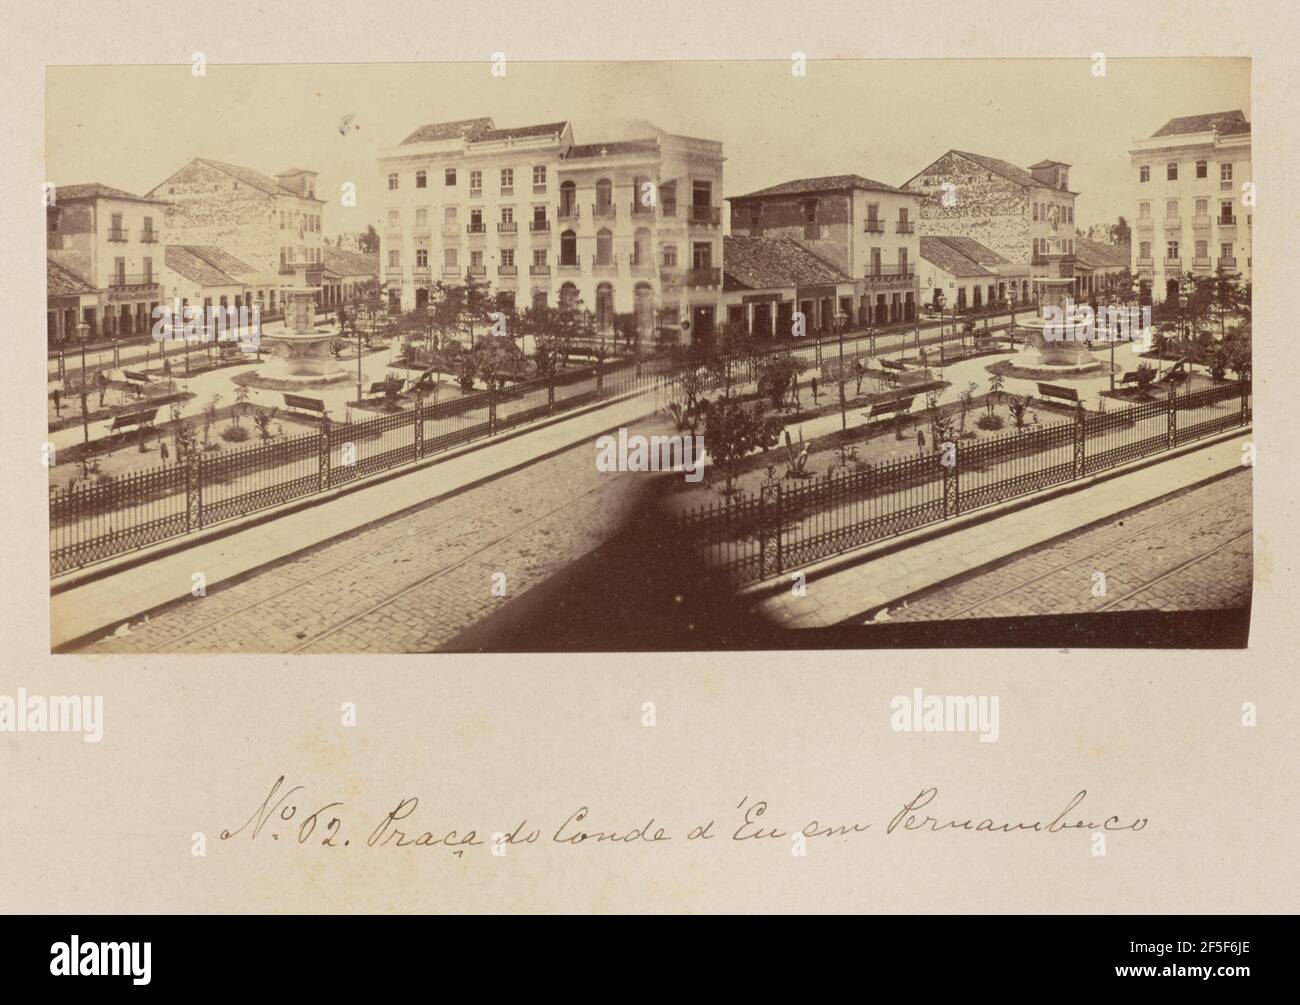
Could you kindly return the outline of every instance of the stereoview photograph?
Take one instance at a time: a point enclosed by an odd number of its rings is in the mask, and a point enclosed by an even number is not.
[[[48,68],[47,75],[48,468],[52,649],[92,653],[376,653],[1000,645],[1242,647],[1248,636],[1252,573],[1251,335],[1253,194],[1249,59],[1010,60],[507,63]]]

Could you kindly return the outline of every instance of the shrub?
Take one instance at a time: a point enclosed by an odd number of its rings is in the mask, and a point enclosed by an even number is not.
[[[220,435],[223,440],[234,443],[243,442],[249,439],[250,434],[248,428],[232,424],[226,427],[221,431]]]
[[[1005,424],[1004,419],[1000,416],[994,414],[986,413],[979,416],[976,420],[976,424],[978,428],[991,431],[1002,429]]]

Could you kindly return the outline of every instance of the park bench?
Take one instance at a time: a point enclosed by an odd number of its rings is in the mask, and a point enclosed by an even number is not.
[[[1080,400],[1077,391],[1073,388],[1039,382],[1037,386],[1039,395],[1044,398],[1055,398],[1078,404]]]
[[[1138,383],[1139,373],[1137,370],[1125,372],[1123,375],[1120,382],[1122,384],[1134,384]]]
[[[324,417],[326,409],[323,400],[306,397],[285,392],[282,397],[287,408],[303,411],[312,412]]]
[[[1188,357],[1182,357],[1156,382],[1166,384],[1180,381],[1188,376],[1185,366]]]
[[[150,376],[146,372],[123,370],[123,376],[133,391],[138,396],[142,396],[144,392],[144,387],[151,382]]]
[[[871,403],[867,411],[862,413],[868,421],[888,415],[909,412],[915,396],[897,397]]]
[[[371,383],[367,392],[367,396],[371,397],[383,395],[385,393],[386,381],[378,381]]]
[[[890,370],[901,371],[905,371],[908,369],[907,365],[901,362],[882,359],[880,362],[881,366]]]
[[[111,435],[134,426],[142,426],[152,423],[158,410],[156,407],[151,409],[122,414],[115,417],[110,425],[106,428],[106,432]]]

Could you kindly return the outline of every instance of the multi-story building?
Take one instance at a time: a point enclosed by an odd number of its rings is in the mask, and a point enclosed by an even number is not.
[[[462,283],[467,275],[490,284],[502,304],[582,307],[593,311],[602,330],[612,326],[614,314],[635,313],[643,332],[677,323],[694,338],[709,337],[715,327],[721,292],[722,227],[720,203],[723,157],[720,142],[674,135],[647,124],[642,138],[577,145],[568,121],[499,130],[489,117],[422,126],[378,159],[386,198],[381,228],[380,269],[391,309],[410,310],[425,306],[434,282]]]
[[[1251,233],[1254,211],[1244,198],[1252,182],[1250,125],[1241,110],[1173,118],[1149,138],[1137,140],[1129,151],[1135,184],[1136,214],[1132,224],[1132,269],[1157,302],[1177,294],[1180,281],[1185,274],[1210,276],[1221,269],[1249,280],[1251,273]]]
[[[279,311],[283,302],[282,290],[294,284],[294,264],[308,263],[307,281],[319,286],[322,260],[322,213],[324,201],[316,198],[316,173],[294,167],[271,177],[248,168],[204,158],[195,158],[154,188],[148,195],[167,202],[166,224],[169,240],[179,245],[218,248],[256,271],[251,293],[265,314]]]
[[[90,325],[90,337],[126,337],[150,332],[153,308],[160,302],[160,275],[163,257],[161,240],[165,203],[96,183],[55,187],[54,204],[47,208],[47,257],[97,292],[97,304],[81,307],[80,320]],[[56,321],[60,338],[72,337],[66,313],[61,313]]]
[[[840,295],[838,304],[832,299],[834,313],[845,315],[852,326],[914,319],[917,300],[917,267],[919,259],[917,220],[921,198],[918,194],[855,174],[791,180],[743,195],[728,197],[731,208],[731,235],[794,240],[850,278],[856,284],[851,295]],[[833,327],[825,309],[826,296],[809,295],[815,310],[806,320],[814,331]]]
[[[1030,266],[1029,298],[1033,296],[1032,279],[1073,277],[1075,246],[1074,212],[1076,193],[1068,189],[1069,164],[1043,159],[1026,170],[1001,159],[952,149],[903,184],[905,188],[924,195],[920,210],[920,229],[922,236],[954,236],[971,238],[1011,262]]]

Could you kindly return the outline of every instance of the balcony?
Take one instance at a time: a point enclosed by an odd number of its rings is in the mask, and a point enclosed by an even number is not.
[[[442,227],[441,232],[442,236],[456,239],[459,235],[459,226],[454,222],[445,222]]]
[[[899,220],[896,225],[896,233],[901,234],[913,234],[915,231],[915,223],[912,221]]]
[[[1193,228],[1198,229],[1209,229],[1211,225],[1211,218],[1207,215],[1194,216],[1192,223]]]
[[[547,190],[547,183],[536,184],[535,182],[532,187],[532,191],[534,195],[546,194]]]
[[[655,208],[654,205],[644,205],[638,200],[633,200],[631,204],[630,211],[633,217],[644,216],[653,217]]]
[[[1163,226],[1165,230],[1181,230],[1182,226],[1182,221],[1180,217],[1166,217],[1163,222]]]
[[[467,225],[467,233],[471,235],[484,235],[486,232],[485,224],[481,222],[472,222]]]
[[[529,225],[530,233],[547,234],[550,230],[550,222],[547,220],[532,220]]]
[[[640,261],[633,259],[629,261],[630,272],[632,276],[653,276],[655,271],[655,266],[653,262],[645,260]]]
[[[482,265],[470,265],[468,268],[468,274],[472,277],[485,277],[487,273],[486,267]]]
[[[413,278],[417,281],[428,281],[431,277],[431,268],[427,265],[416,265],[413,270]],[[400,273],[400,267],[388,269],[390,275],[394,272]]]
[[[870,234],[882,234],[886,231],[883,220],[876,218],[868,218],[864,224],[864,232]]]
[[[660,213],[662,217],[675,218],[678,216],[677,209],[677,204],[673,201],[664,201],[660,207]]]
[[[561,203],[558,208],[557,213],[557,219],[565,221],[574,221],[578,220],[580,215],[578,205]]]
[[[1148,217],[1149,218],[1139,218],[1135,223],[1135,230],[1142,232],[1148,232],[1152,230],[1154,225],[1152,219]]]
[[[498,265],[497,272],[498,276],[504,276],[513,277],[517,275],[517,266],[512,264],[507,265],[503,264]]]
[[[506,233],[513,234],[517,232],[518,226],[515,221],[500,221],[497,225],[497,229],[498,233]]]
[[[503,185],[500,189],[500,196],[513,196],[513,185]]]
[[[580,273],[581,269],[580,263],[576,260],[568,261],[562,259],[557,266],[557,271],[562,274],[571,274],[575,275]]]
[[[473,199],[476,198],[482,198],[482,191],[481,187],[477,188],[471,188],[469,191],[469,197]]]
[[[157,243],[159,239],[158,231],[150,229],[142,229],[140,239],[142,243]]]
[[[613,203],[605,204],[596,203],[592,207],[592,214],[594,219],[614,219],[616,216],[616,207]]]
[[[721,284],[721,267],[697,267],[687,270],[685,277],[686,285],[694,287],[717,286]]]
[[[110,228],[108,234],[108,241],[124,243],[127,241],[127,231],[123,228]]]
[[[459,267],[455,265],[443,265],[441,273],[443,277],[459,277],[460,275]]]
[[[1182,260],[1178,258],[1165,258],[1163,261],[1163,267],[1165,272],[1178,271],[1182,271]]]
[[[1136,267],[1139,272],[1150,272],[1154,270],[1154,259],[1149,257],[1138,257],[1136,260]]]
[[[692,224],[719,225],[721,221],[721,209],[718,207],[702,205],[691,205],[690,221]]]
[[[1216,219],[1218,224],[1221,228],[1226,227],[1235,227],[1237,223],[1237,219],[1235,215],[1222,215]]]
[[[1221,257],[1217,259],[1219,268],[1230,269],[1235,269],[1237,266],[1237,260],[1233,257]]]
[[[150,273],[131,274],[127,273],[117,273],[110,278],[109,286],[113,288],[121,288],[139,286],[153,286],[158,282],[157,277]]]
[[[659,276],[661,284],[665,286],[670,286],[680,283],[682,277],[682,273],[680,269],[674,266],[664,266],[659,268]]]
[[[1220,180],[1220,191],[1232,191],[1234,187],[1234,182],[1231,180]]]
[[[617,260],[612,257],[602,261],[599,256],[593,256],[592,261],[592,268],[593,274],[600,276],[616,276],[618,273],[618,267]]]
[[[412,237],[416,239],[428,239],[431,235],[431,229],[427,224],[421,225],[412,226],[411,233]]]
[[[532,264],[529,268],[530,275],[535,276],[550,276],[551,272],[550,266],[546,264]]]
[[[869,277],[882,277],[909,276],[915,273],[916,264],[912,262],[906,262],[896,264],[872,263],[865,275]]]
[[[1211,260],[1207,257],[1198,257],[1193,259],[1193,269],[1208,271],[1211,267]]]

